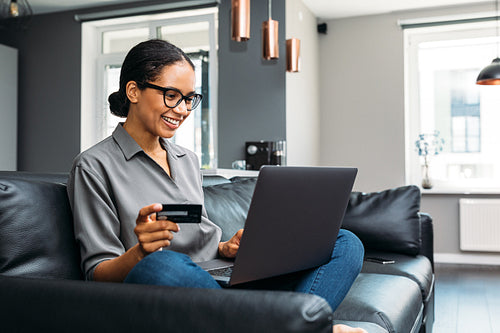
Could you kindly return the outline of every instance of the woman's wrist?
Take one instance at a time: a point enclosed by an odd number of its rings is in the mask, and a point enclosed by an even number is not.
[[[126,277],[133,267],[145,257],[145,256],[139,244],[137,244],[119,257],[101,262],[94,270],[94,280],[99,281],[122,282]]]
[[[134,247],[131,248],[131,250],[134,254],[135,257],[137,261],[137,263],[146,257],[147,254],[145,252],[142,248],[138,242]]]
[[[219,257],[225,257],[223,250],[225,242],[219,242],[218,247],[218,253]]]

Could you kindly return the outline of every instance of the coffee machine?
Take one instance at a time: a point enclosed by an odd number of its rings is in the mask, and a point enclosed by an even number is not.
[[[246,142],[245,146],[246,162],[246,170],[259,170],[261,166],[266,165],[286,165],[286,145],[284,140],[276,141],[264,141],[254,141]]]
[[[262,165],[269,165],[271,162],[272,142],[268,141],[253,141],[249,142],[246,142],[245,148],[246,160],[246,166],[247,170],[259,170]]]

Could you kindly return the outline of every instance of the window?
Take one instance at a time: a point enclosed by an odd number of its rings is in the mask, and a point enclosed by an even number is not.
[[[438,132],[445,142],[443,150],[439,155],[432,156],[430,164],[431,176],[436,190],[464,190],[500,188],[500,130],[500,86],[480,86],[475,84],[478,73],[496,57],[499,40],[496,36],[495,21],[409,29],[405,29],[406,102],[407,154],[406,163],[407,183],[420,184],[422,175],[421,167],[422,162],[415,149],[415,142],[420,134]]]
[[[196,81],[196,90],[204,95],[201,105],[186,120],[173,137],[172,141],[193,151],[198,155],[202,168],[213,168],[217,167],[216,158],[215,143],[217,68],[217,53],[216,36],[217,8],[160,14],[89,22],[82,24],[82,113],[81,150],[86,149],[110,135],[118,123],[125,120],[111,115],[106,98],[118,89],[121,65],[128,51],[139,42],[152,38],[164,39],[180,47],[191,59],[195,65]]]

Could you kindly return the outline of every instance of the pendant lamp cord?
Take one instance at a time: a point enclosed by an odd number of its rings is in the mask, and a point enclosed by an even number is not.
[[[269,20],[271,20],[272,16],[272,0],[268,0],[268,10]],[[497,1],[497,6],[498,4],[498,0]]]

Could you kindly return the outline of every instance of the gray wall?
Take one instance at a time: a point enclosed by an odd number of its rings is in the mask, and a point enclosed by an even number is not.
[[[49,172],[64,172],[69,170],[73,159],[80,149],[81,25],[74,20],[74,14],[134,6],[127,4],[122,6],[111,6],[35,16],[26,31],[1,31],[0,43],[19,49],[18,155],[18,169],[22,171]],[[260,25],[267,17],[267,7],[264,2],[252,1],[251,15],[252,21],[250,42],[240,44],[230,42],[230,0],[223,0],[220,7],[219,54],[219,148],[219,167],[229,167],[232,160],[244,158],[244,142],[250,140],[276,140],[285,138],[285,91],[284,48],[280,48],[281,57],[278,61],[264,62],[260,56]],[[285,0],[273,1],[273,17],[279,20],[281,26],[280,39],[284,41],[285,11]]]
[[[80,88],[80,27],[72,18],[72,14],[52,14],[33,17],[29,29],[24,31],[12,30],[4,30],[0,36],[0,43],[17,48],[19,52],[18,71],[18,115],[17,162],[18,170],[25,171],[45,171],[50,172],[67,171],[71,165],[71,160],[79,151],[80,120],[79,122]]]
[[[48,171],[59,172],[68,171],[71,166],[72,158],[79,152],[80,136],[80,86],[81,32],[80,25],[74,21],[72,15],[64,14],[35,16],[30,27],[26,32],[19,34],[19,94],[18,123],[18,170],[33,171]]]
[[[230,168],[233,160],[245,158],[245,141],[267,140],[272,141],[286,139],[285,86],[286,63],[285,56],[285,0],[273,1],[272,18],[279,21],[279,46],[280,56],[278,60],[263,61],[261,54],[261,23],[268,19],[267,1],[251,1],[251,17],[250,40],[246,42],[236,42],[231,40],[230,23],[231,0],[224,0],[220,6],[219,19],[219,84],[218,137],[219,157],[218,166],[224,168]]]
[[[322,70],[320,75],[321,97],[321,165],[351,165],[359,168],[355,189],[361,191],[375,191],[405,185],[405,151],[404,48],[403,32],[397,24],[399,19],[421,18],[469,13],[491,11],[495,9],[490,5],[442,8],[438,10],[414,11],[332,20],[328,21],[328,34],[320,37],[320,66]],[[463,197],[485,197],[481,195],[429,194],[423,193],[422,210],[431,214],[434,218],[435,234],[435,250],[438,254],[439,260],[459,260],[463,262],[470,262],[476,253],[466,253],[459,250],[458,198]],[[479,253],[485,258],[499,262],[500,255]],[[499,194],[486,197],[500,197]]]
[[[18,53],[17,49],[1,45],[0,46],[0,119],[0,170],[17,170],[17,73]]]

